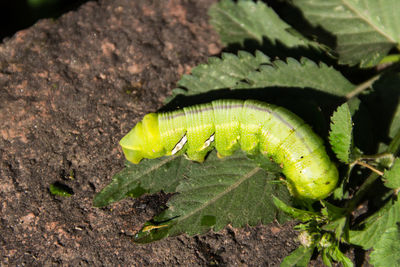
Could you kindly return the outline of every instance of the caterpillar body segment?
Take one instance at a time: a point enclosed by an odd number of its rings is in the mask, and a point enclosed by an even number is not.
[[[212,102],[214,113],[214,128],[215,132],[214,136],[215,142],[215,148],[217,149],[219,157],[223,157],[230,156],[236,150],[240,148],[240,122],[242,119],[243,101],[228,101],[216,101]]]
[[[214,141],[208,146],[205,145],[207,140],[213,135],[215,131],[214,118],[214,112],[212,104],[204,104],[199,106],[194,106],[188,107],[183,109],[186,119],[186,124],[187,130],[186,135],[188,139],[188,142],[184,148],[183,148],[188,158],[195,161],[203,162],[205,157],[208,153],[214,146]],[[164,122],[160,119],[158,124],[162,125]]]
[[[338,179],[338,171],[333,162],[329,159],[322,141],[303,120],[285,108],[253,100],[218,100],[210,103],[188,107],[177,111],[156,114],[152,113],[146,115],[120,142],[126,158],[133,163],[139,163],[142,158],[157,158],[165,155],[186,154],[189,159],[202,162],[209,151],[216,147],[219,157],[229,156],[236,150],[240,148],[250,154],[260,153],[280,164],[287,179],[288,187],[293,196],[301,198],[320,199],[327,197],[336,186]]]

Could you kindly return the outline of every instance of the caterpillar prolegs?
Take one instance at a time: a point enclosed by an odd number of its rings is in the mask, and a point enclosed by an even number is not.
[[[195,161],[202,162],[209,151],[216,147],[219,157],[229,156],[236,150],[240,148],[249,154],[261,153],[270,158],[281,165],[283,174],[287,177],[288,187],[292,195],[299,198],[322,199],[328,196],[336,186],[338,179],[338,170],[327,154],[322,141],[303,120],[283,107],[252,100],[217,100],[210,103],[188,107],[172,112],[148,114],[119,142],[127,159],[136,164],[143,158],[155,158],[167,155],[181,154],[186,153],[188,158]]]

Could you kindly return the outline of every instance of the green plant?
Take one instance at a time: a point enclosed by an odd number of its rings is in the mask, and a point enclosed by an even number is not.
[[[371,251],[370,260],[375,266],[398,266],[400,261],[399,244],[400,203],[398,199],[400,184],[400,160],[398,156],[400,145],[400,82],[399,64],[400,18],[396,13],[400,6],[398,0],[329,0],[323,1],[299,0],[274,2],[274,10],[261,2],[223,0],[210,9],[211,21],[228,50],[243,49],[236,54],[224,53],[193,69],[192,74],[183,76],[169,101],[169,106],[190,105],[199,99],[210,100],[217,98],[254,98],[285,106],[311,124],[316,132],[328,139],[333,153],[340,162],[341,183],[329,198],[318,202],[292,201],[285,187],[276,179],[280,177],[280,167],[259,155],[249,156],[239,151],[222,161],[212,151],[203,164],[197,164],[177,156],[144,161],[138,165],[127,163],[125,169],[114,176],[113,181],[94,198],[95,206],[104,206],[129,196],[137,197],[146,193],[177,192],[167,203],[168,209],[148,222],[135,237],[135,242],[149,242],[165,237],[185,233],[192,235],[203,233],[211,229],[218,231],[229,223],[236,227],[270,222],[275,219],[284,221],[290,216],[298,220],[299,239],[302,245],[282,261],[282,266],[306,266],[315,250],[319,252],[325,264],[329,266],[335,261],[347,266],[354,265],[341,251],[341,243]],[[359,208],[368,205],[366,210]]]

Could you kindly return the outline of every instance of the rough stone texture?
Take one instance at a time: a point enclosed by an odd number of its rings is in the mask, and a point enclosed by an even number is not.
[[[131,238],[144,222],[160,211],[160,207],[168,197],[164,195],[146,196],[136,200],[125,200],[103,209],[93,208],[92,197],[111,180],[112,175],[122,169],[124,160],[117,142],[145,113],[157,110],[180,76],[211,55],[220,53],[219,39],[208,24],[207,9],[214,0],[171,0],[165,1],[129,0],[90,2],[56,20],[43,20],[0,44],[0,217],[0,247],[1,265],[38,266],[65,265],[75,266],[84,265],[205,265],[214,264],[225,265],[276,266],[295,246],[295,235],[290,224],[283,226],[277,224],[240,229],[227,228],[219,233],[211,233],[195,237],[180,236],[145,245],[134,244]],[[49,185],[58,181],[71,187],[75,195],[68,198],[54,196],[49,193]]]

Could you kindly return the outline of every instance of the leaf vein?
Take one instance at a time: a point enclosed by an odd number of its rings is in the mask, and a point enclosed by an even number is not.
[[[229,192],[236,188],[242,183],[251,177],[256,173],[262,169],[258,167],[255,168],[249,172],[236,182],[234,183],[230,186],[222,193],[215,196],[215,197],[208,201],[204,203],[200,206],[182,217],[179,217],[179,221],[182,221],[191,216],[199,211],[203,209],[207,206],[215,202],[225,195]]]

